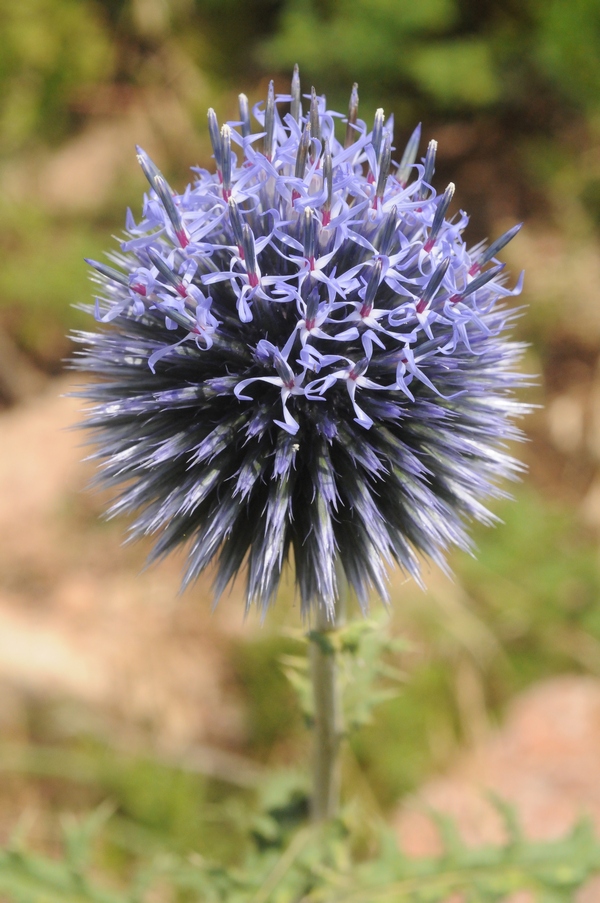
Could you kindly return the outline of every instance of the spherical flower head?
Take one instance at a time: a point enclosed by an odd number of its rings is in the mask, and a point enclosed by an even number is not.
[[[516,314],[505,302],[522,288],[509,289],[496,255],[518,230],[517,226],[492,244],[467,248],[462,234],[469,220],[463,211],[449,215],[454,185],[439,195],[433,187],[436,147],[433,140],[418,163],[419,127],[401,155],[396,153],[390,120],[378,109],[372,130],[358,117],[358,94],[354,85],[347,117],[332,111],[314,90],[303,99],[296,70],[290,95],[275,95],[272,83],[266,103],[253,107],[259,130],[252,132],[247,100],[240,95],[240,120],[220,126],[212,109],[208,121],[217,172],[195,169],[195,182],[178,195],[141,148],[137,156],[150,185],[139,223],[129,211],[120,251],[109,254],[110,265],[91,261],[100,290],[94,309],[99,329],[76,334],[75,366],[98,377],[79,392],[93,403],[86,413],[100,460],[100,482],[120,490],[109,514],[134,513],[131,535],[155,534],[154,559],[185,543],[189,552],[183,584],[193,581],[212,562],[216,563],[216,598],[243,566],[247,571],[247,603],[265,608],[274,600],[285,561],[292,556],[304,614],[319,605],[333,615],[340,566],[365,609],[371,587],[385,597],[387,567],[394,562],[418,580],[422,555],[442,565],[449,547],[470,548],[466,529],[472,520],[492,522],[484,500],[502,494],[497,482],[520,471],[505,445],[519,435],[513,420],[526,410],[513,396],[524,379],[515,368],[523,347],[505,338]]]

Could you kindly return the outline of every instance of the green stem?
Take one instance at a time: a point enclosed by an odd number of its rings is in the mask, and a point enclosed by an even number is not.
[[[343,731],[343,717],[338,674],[338,654],[335,641],[335,632],[345,622],[345,601],[346,591],[345,582],[338,580],[340,594],[337,601],[335,621],[329,620],[324,607],[317,610],[315,628],[311,634],[310,653],[310,671],[314,704],[314,727],[312,817],[314,822],[320,822],[333,818],[338,814],[340,798],[340,765],[339,754]]]

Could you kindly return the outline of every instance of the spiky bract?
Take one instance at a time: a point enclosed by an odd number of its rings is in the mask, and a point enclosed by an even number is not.
[[[74,364],[99,378],[80,392],[93,402],[86,419],[97,443],[101,482],[121,489],[110,513],[135,512],[132,535],[156,533],[155,558],[186,542],[189,550],[186,584],[216,558],[216,596],[247,563],[247,601],[266,608],[276,594],[284,562],[292,552],[304,612],[316,604],[334,610],[338,561],[364,607],[371,586],[386,596],[386,565],[394,562],[419,579],[419,553],[441,563],[449,546],[468,548],[468,521],[492,521],[483,500],[499,493],[497,482],[519,470],[504,446],[519,434],[512,420],[525,410],[512,396],[522,379],[515,369],[522,347],[504,337],[515,315],[504,306],[507,290],[495,255],[517,229],[490,245],[467,249],[462,234],[468,219],[462,211],[447,219],[454,185],[438,196],[432,186],[436,146],[431,142],[422,163],[416,163],[420,131],[415,130],[399,163],[393,165],[392,124],[378,111],[372,131],[357,116],[357,90],[353,90],[344,145],[335,138],[336,116],[314,92],[303,117],[297,72],[289,95],[273,95],[253,109],[261,131],[252,135],[245,96],[241,95],[240,120],[219,128],[212,110],[208,120],[217,172],[196,169],[196,182],[177,195],[142,150],[138,157],[151,186],[139,224],[129,212],[121,252],[110,254],[111,266],[94,263],[101,288],[95,317],[108,326],[75,337],[82,345]]]

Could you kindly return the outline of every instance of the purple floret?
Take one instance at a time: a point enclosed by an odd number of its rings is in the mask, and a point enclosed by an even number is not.
[[[266,105],[253,108],[260,131],[250,131],[247,98],[240,96],[240,120],[219,127],[213,110],[208,115],[217,173],[196,169],[196,182],[177,195],[141,148],[137,156],[150,185],[139,224],[129,212],[121,251],[109,254],[110,265],[91,261],[100,290],[94,310],[100,329],[77,334],[76,367],[98,378],[79,393],[92,401],[86,423],[94,432],[102,484],[120,488],[110,513],[135,513],[132,535],[157,534],[153,559],[184,543],[189,547],[185,585],[216,559],[216,598],[245,564],[247,571],[247,603],[267,607],[276,595],[283,566],[292,553],[304,613],[317,604],[334,612],[338,561],[364,609],[372,587],[386,598],[386,567],[395,562],[419,581],[419,555],[443,564],[449,547],[470,548],[466,528],[471,520],[493,522],[484,501],[503,494],[497,483],[517,475],[522,467],[505,451],[508,442],[521,436],[513,421],[528,409],[514,399],[514,390],[527,382],[516,368],[524,348],[506,336],[518,313],[506,306],[506,299],[521,292],[522,277],[511,291],[495,255],[518,230],[517,226],[488,247],[467,248],[462,235],[469,218],[461,211],[446,219],[455,192],[452,184],[439,195],[432,186],[437,143],[431,142],[422,163],[418,162],[419,126],[396,163],[391,124],[378,109],[372,131],[358,117],[355,85],[341,143],[335,135],[338,118],[312,90],[303,107],[296,71],[291,95],[269,95]]]

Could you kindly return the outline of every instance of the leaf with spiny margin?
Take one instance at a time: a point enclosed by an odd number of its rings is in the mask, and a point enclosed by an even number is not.
[[[510,804],[493,791],[488,789],[486,795],[490,802],[498,813],[501,819],[507,838],[507,847],[511,847],[516,846],[522,843],[524,839],[518,817],[515,807]]]
[[[61,823],[66,862],[74,873],[82,871],[88,865],[91,853],[92,844],[104,826],[115,810],[115,806],[106,800],[82,820],[78,820],[68,816],[63,816]]]
[[[339,672],[346,734],[356,730],[371,722],[373,710],[379,705],[397,696],[406,677],[403,671],[386,661],[386,656],[396,656],[409,648],[405,638],[391,636],[386,620],[363,619],[350,622],[342,628],[324,633],[312,631],[308,634],[308,641],[319,643],[324,652],[336,652],[339,656]],[[280,660],[284,674],[296,692],[303,715],[311,722],[313,714],[312,689],[308,678],[306,657],[285,655]],[[294,635],[297,640],[306,644],[307,638],[303,635]]]
[[[529,889],[537,903],[567,903],[590,876],[600,871],[600,844],[589,824],[581,823],[566,837],[557,841],[504,844],[471,849],[456,841],[455,830],[448,819],[442,819],[450,850],[440,856],[414,860],[398,852],[392,832],[384,827],[379,832],[378,851],[368,859],[355,863],[351,855],[352,836],[340,820],[319,829],[302,829],[292,837],[283,853],[273,849],[251,854],[244,868],[226,868],[209,863],[198,856],[188,859],[162,857],[141,871],[131,887],[121,893],[102,889],[85,875],[74,873],[68,861],[55,861],[20,850],[0,852],[0,891],[17,903],[150,903],[146,888],[154,896],[157,882],[170,899],[185,895],[211,903],[292,903],[300,898],[306,903],[444,903],[456,892],[472,903],[498,903],[516,890]]]
[[[444,857],[449,865],[460,862],[464,856],[466,848],[455,821],[446,815],[433,809],[428,809],[428,815],[436,826],[443,847]]]
[[[296,694],[301,712],[306,720],[311,724],[314,714],[313,692],[311,682],[308,673],[308,663],[305,656],[281,655],[279,659],[282,672],[292,687]]]

